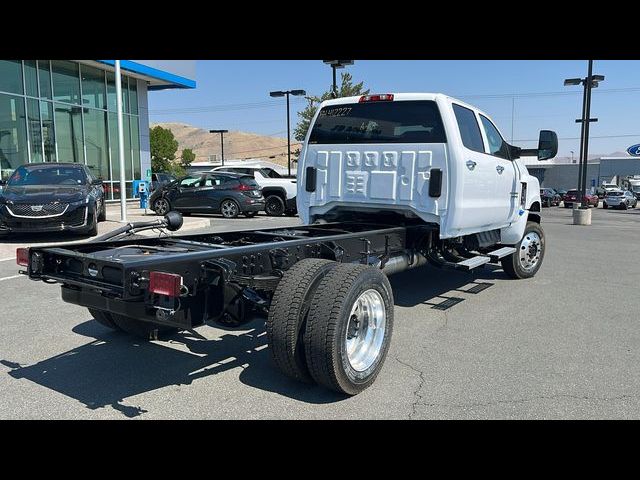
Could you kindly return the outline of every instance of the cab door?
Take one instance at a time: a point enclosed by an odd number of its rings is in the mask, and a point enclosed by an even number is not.
[[[515,218],[519,203],[519,193],[520,189],[517,180],[516,166],[510,158],[508,145],[492,121],[483,115],[479,113],[480,124],[482,128],[485,140],[485,148],[484,161],[490,164],[491,181],[494,185],[494,194],[492,204],[495,218],[504,225],[511,223]]]

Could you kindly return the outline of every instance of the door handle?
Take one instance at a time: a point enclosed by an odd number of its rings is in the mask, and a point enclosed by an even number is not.
[[[504,170],[504,167],[500,165],[499,164],[496,168],[496,169],[498,173],[498,174],[502,174]]]
[[[476,162],[471,160],[469,160],[466,162],[466,166],[471,170],[475,170],[474,169],[476,165]]]

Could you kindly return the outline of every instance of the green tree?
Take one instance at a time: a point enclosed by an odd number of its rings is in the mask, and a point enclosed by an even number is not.
[[[152,171],[157,172],[169,172],[173,173],[176,165],[174,163],[178,147],[178,143],[171,131],[160,126],[155,126],[150,131],[150,143],[151,155]]]
[[[191,165],[191,164],[194,160],[195,162],[196,156],[192,149],[183,149],[181,155],[181,162],[180,162],[182,167],[185,168]]]
[[[323,101],[333,98],[331,88],[320,96],[309,96],[305,97],[307,101],[307,105],[304,110],[298,112],[299,119],[294,131],[294,136],[297,141],[304,141],[311,122],[317,110],[318,105]],[[338,97],[344,97],[369,94],[369,89],[364,90],[364,81],[354,84],[351,74],[344,71],[341,75],[341,83],[338,89]]]

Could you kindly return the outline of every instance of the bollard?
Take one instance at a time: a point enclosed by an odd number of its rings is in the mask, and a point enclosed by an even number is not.
[[[573,209],[573,225],[591,225],[591,209],[587,208],[579,208]]]

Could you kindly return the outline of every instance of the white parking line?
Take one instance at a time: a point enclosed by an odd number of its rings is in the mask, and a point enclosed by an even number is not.
[[[7,277],[0,278],[0,281],[2,281],[19,278],[26,277],[26,275],[18,274],[19,275],[15,275]]]
[[[0,261],[1,262],[5,261],[14,260],[17,258],[15,257],[9,257],[5,258],[1,258]]]

